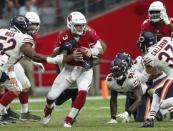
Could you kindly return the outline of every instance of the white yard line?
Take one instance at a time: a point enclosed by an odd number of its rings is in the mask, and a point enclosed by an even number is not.
[[[110,108],[108,105],[107,107],[105,106],[96,108],[94,107],[89,107],[85,106],[84,110],[83,108],[84,112],[86,110],[93,110],[97,111],[102,110],[109,110]],[[70,107],[66,108],[62,107],[64,108],[55,108],[54,112],[55,111],[56,112],[60,112],[69,111],[70,109]],[[31,112],[43,112],[43,109],[30,109]],[[118,107],[118,109],[125,109],[122,107]],[[19,110],[15,110],[19,112],[21,111]]]
[[[44,102],[47,100],[44,98],[31,98],[33,99],[29,99],[29,102],[33,103]],[[87,100],[99,100],[103,99],[104,101],[103,97],[99,96],[91,96],[87,97]],[[121,95],[117,97],[119,98],[117,99],[125,99],[125,96]],[[17,99],[12,102],[14,103],[19,103],[19,100]],[[108,97],[108,99],[109,99],[109,98]]]

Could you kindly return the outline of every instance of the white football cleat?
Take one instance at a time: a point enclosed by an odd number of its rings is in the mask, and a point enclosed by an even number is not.
[[[69,123],[64,123],[64,127],[67,128],[71,128],[73,126]]]
[[[42,117],[42,121],[41,119],[42,124],[46,125],[47,124],[48,124],[51,118],[51,116],[49,115],[46,117]]]
[[[43,114],[42,121],[40,121],[44,124],[48,124],[51,118],[51,114],[54,108],[54,106],[51,108],[47,108],[49,107],[45,106],[44,111],[44,116]]]
[[[114,119],[112,119],[108,122],[106,123],[110,124],[114,124],[119,123]]]

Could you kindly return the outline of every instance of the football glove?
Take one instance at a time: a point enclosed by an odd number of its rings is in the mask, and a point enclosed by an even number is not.
[[[130,122],[130,117],[128,113],[128,112],[125,111],[125,112],[118,114],[117,117],[122,118],[122,123],[126,123]]]

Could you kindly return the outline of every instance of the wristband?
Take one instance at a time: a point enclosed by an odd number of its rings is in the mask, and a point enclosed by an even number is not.
[[[63,61],[63,56],[64,58],[63,53],[62,55],[58,55],[55,57],[47,57],[46,59],[47,63],[58,64],[58,63],[62,63]]]

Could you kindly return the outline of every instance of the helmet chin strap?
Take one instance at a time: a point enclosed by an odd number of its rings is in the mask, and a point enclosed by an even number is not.
[[[10,30],[20,32],[18,33],[23,33],[15,26],[11,26],[13,27],[10,27]]]

